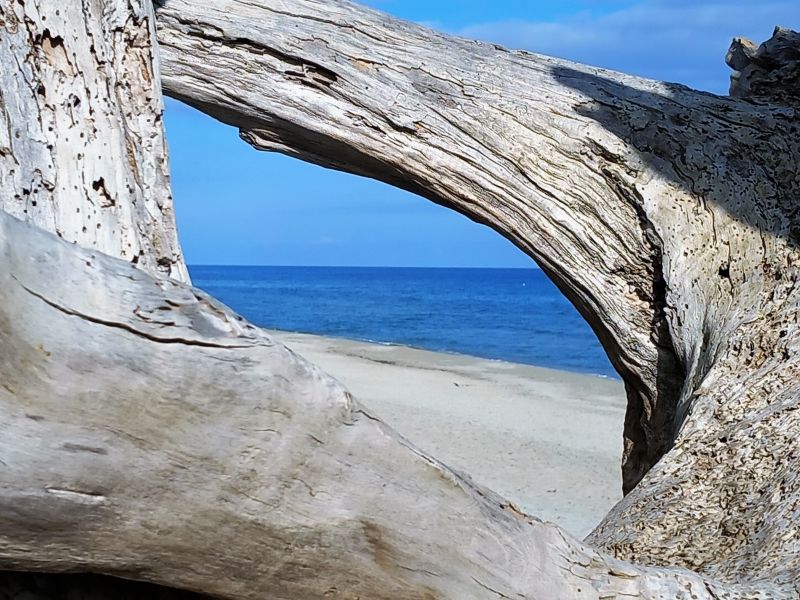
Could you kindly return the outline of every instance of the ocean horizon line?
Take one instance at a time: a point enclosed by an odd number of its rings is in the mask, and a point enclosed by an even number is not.
[[[389,343],[437,352],[452,352],[476,357],[597,375],[609,375],[615,373],[591,328],[542,270],[500,267],[478,268],[384,267],[194,266],[189,269],[195,285],[219,299],[259,327],[355,340]]]
[[[261,264],[221,264],[199,263],[187,263],[188,268],[205,268],[209,267],[218,268],[295,268],[314,269],[316,268],[325,269],[402,269],[437,270],[447,269],[472,270],[510,270],[523,271],[527,270],[542,271],[538,265],[528,266],[425,266],[381,265],[283,265]]]

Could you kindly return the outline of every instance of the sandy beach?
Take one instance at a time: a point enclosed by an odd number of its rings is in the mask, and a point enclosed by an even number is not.
[[[622,382],[614,380],[518,364],[422,350],[401,346],[385,345],[278,331],[270,334],[341,380],[362,403],[425,451],[458,470],[466,471],[477,481],[497,491],[529,513],[558,524],[578,537],[586,536],[621,496],[620,462],[625,401]]]

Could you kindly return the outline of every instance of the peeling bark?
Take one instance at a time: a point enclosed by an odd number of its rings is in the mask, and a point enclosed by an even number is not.
[[[61,2],[49,0],[0,0],[0,55],[3,65],[0,75],[0,208],[71,241],[139,264],[143,268],[188,282],[188,275],[177,239],[170,189],[167,153],[161,120],[162,104],[158,67],[154,59],[152,8],[149,0],[96,2],[88,0]]]

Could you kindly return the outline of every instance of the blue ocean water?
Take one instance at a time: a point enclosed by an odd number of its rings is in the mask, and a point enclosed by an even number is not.
[[[617,377],[592,331],[568,301],[540,270],[532,269],[316,267],[190,266],[193,284],[211,294],[257,325],[268,328],[379,342],[402,344],[437,351],[453,352],[586,373]]]

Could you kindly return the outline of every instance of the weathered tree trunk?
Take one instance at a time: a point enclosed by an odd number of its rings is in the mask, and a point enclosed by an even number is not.
[[[131,261],[146,269],[189,281],[177,238],[169,180],[167,153],[161,120],[162,104],[158,67],[154,59],[152,6],[148,0],[69,0],[0,0],[0,177],[0,208],[50,231],[67,240]]]
[[[590,537],[594,550],[525,514],[414,448],[352,399],[340,385],[198,291],[71,245],[0,214],[0,517],[0,567],[22,570],[98,572],[235,598],[794,598],[800,576],[798,445],[798,278],[800,134],[793,105],[755,104],[444,36],[341,1],[167,0],[158,9],[165,90],[240,128],[249,143],[402,186],[494,227],[539,261],[594,327],[629,389],[625,463],[626,498]],[[160,198],[164,161],[142,178],[142,202]],[[102,37],[110,13],[85,0],[87,27]],[[76,188],[55,203],[79,207],[86,189]],[[11,187],[27,185],[8,175],[17,163],[5,162],[0,175]],[[112,69],[118,74],[130,55],[148,61],[131,46]],[[27,8],[29,2],[3,5],[3,16]],[[159,111],[157,98],[140,112],[145,120]],[[74,131],[89,134],[93,122],[82,121]],[[54,147],[73,133],[55,134]],[[120,206],[140,201],[118,195]],[[119,152],[110,169],[129,155]]]
[[[200,292],[168,279],[155,279],[124,262],[71,245],[0,212],[0,347],[12,349],[0,361],[2,422],[0,441],[0,566],[20,570],[101,572],[234,599],[367,598],[371,599],[594,598],[678,598],[689,589],[700,599],[756,597],[756,587],[722,585],[686,570],[639,567],[610,558],[571,539],[556,526],[540,522],[418,450],[357,403],[340,384]],[[773,587],[773,598],[791,597]]]
[[[257,148],[277,151],[402,186],[492,226],[536,259],[591,323],[627,385],[629,396],[624,467],[627,496],[589,539],[621,556],[652,564],[688,566],[732,581],[747,578],[794,580],[800,572],[796,477],[798,370],[798,278],[800,128],[793,106],[751,103],[442,35],[345,2],[220,0],[211,7],[196,0],[168,0],[157,10],[165,91],[241,129],[242,137]]]

